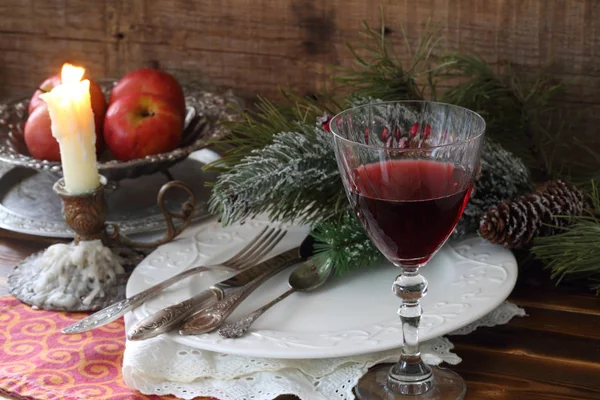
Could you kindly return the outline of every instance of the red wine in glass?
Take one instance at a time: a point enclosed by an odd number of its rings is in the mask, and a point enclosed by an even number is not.
[[[426,160],[390,160],[361,166],[355,169],[350,199],[354,209],[371,239],[389,260],[407,265],[424,264],[448,238],[458,221],[468,201],[472,185],[470,174],[462,168],[451,163]]]

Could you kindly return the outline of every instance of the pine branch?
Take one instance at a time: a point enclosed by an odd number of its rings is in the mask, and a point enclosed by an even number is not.
[[[533,254],[551,270],[551,277],[559,283],[563,280],[569,278],[587,278],[600,275],[600,222],[582,219],[580,221],[570,226],[569,230],[565,233],[549,237],[539,238],[532,249]]]
[[[550,103],[565,88],[563,83],[555,84],[544,70],[533,78],[533,83],[526,84],[509,64],[504,65],[504,72],[498,75],[487,62],[475,54],[452,53],[444,57],[448,61],[444,72],[438,71],[440,79],[454,80],[458,79],[463,81],[449,90],[442,96],[442,101],[463,106],[481,114],[487,122],[486,134],[496,140],[510,151],[524,160],[527,165],[540,171],[547,176],[552,176],[554,171],[556,152],[553,148],[557,142],[556,137],[560,134],[560,130],[555,129],[556,122],[554,109]]]
[[[317,252],[316,257],[317,262],[332,262],[334,270],[338,276],[355,269],[371,266],[376,262],[382,260],[383,256],[368,237],[362,225],[351,210],[347,210],[339,220],[324,221],[317,224],[311,234],[317,240],[316,249]]]
[[[542,261],[551,272],[551,278],[556,279],[557,284],[566,279],[574,279],[589,278],[593,281],[600,277],[600,195],[596,186],[592,181],[590,196],[591,208],[588,215],[573,217],[568,217],[573,223],[567,227],[565,233],[547,237],[537,237],[531,250],[535,257]],[[595,285],[598,294],[600,294],[600,286]]]
[[[457,78],[467,78],[464,82],[446,91],[442,97],[443,101],[465,107],[480,113],[486,121],[486,134],[505,146],[510,146],[516,140],[523,140],[522,135],[524,130],[520,103],[510,89],[495,72],[482,58],[475,54],[461,54],[457,53],[446,56],[456,61],[447,72],[448,79]],[[526,147],[518,152],[520,157],[531,157],[529,151]]]
[[[297,130],[298,124],[312,125],[318,116],[323,113],[323,108],[319,107],[314,100],[298,96],[291,92],[282,90],[282,94],[288,99],[288,103],[276,104],[266,98],[258,97],[257,102],[252,109],[244,111],[239,110],[241,117],[238,121],[224,122],[223,124],[229,133],[225,138],[214,143],[216,147],[224,152],[224,157],[206,166],[206,170],[226,171],[239,163],[254,150],[262,148],[272,143],[273,136],[281,132],[292,132]]]
[[[229,224],[259,213],[268,213],[271,220],[292,221],[303,223],[310,223],[329,218],[347,205],[334,154],[330,135],[321,129],[297,123],[294,131],[277,133],[272,137],[272,142],[261,149],[252,150],[249,155],[243,157],[236,167],[222,173],[215,184],[209,202],[210,211],[220,214],[223,224]]]
[[[572,137],[572,143],[562,141],[562,146],[557,145],[555,151],[559,151],[563,154],[570,154],[575,151],[578,155],[577,159],[572,157],[560,164],[561,167],[560,174],[587,192],[591,192],[593,189],[592,182],[600,182],[600,154],[592,148],[589,144],[582,141],[576,137]],[[565,119],[564,124],[570,126],[562,130],[569,129],[571,125],[575,125],[576,121],[581,117],[581,113],[574,119]]]
[[[400,26],[405,46],[401,53],[409,56],[408,62],[404,62],[391,42],[386,38],[384,17],[382,8],[381,26],[379,30],[375,30],[363,21],[363,31],[357,45],[346,44],[355,59],[354,67],[339,69],[339,75],[333,78],[339,84],[341,89],[350,89],[356,96],[377,98],[383,101],[409,99],[415,100],[423,99],[428,90],[435,96],[436,75],[438,70],[442,70],[455,61],[448,60],[438,65],[434,64],[433,54],[441,38],[439,34],[440,28],[428,23],[423,34],[419,39],[413,51],[404,29]]]

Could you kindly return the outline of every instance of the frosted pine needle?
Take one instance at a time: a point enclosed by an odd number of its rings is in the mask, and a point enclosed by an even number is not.
[[[334,215],[339,204],[347,206],[333,150],[330,134],[318,128],[298,125],[298,132],[282,132],[274,135],[272,143],[261,149],[254,150],[240,161],[234,168],[221,174],[214,186],[209,205],[210,211],[220,213],[223,224],[229,224],[259,213],[268,213],[270,220],[293,221],[301,223],[310,223],[329,218]]]

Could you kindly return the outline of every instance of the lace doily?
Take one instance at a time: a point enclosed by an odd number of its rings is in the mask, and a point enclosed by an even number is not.
[[[203,351],[176,343],[165,334],[146,341],[127,342],[123,364],[123,376],[128,385],[146,394],[166,395],[171,394],[184,399],[191,399],[198,396],[216,397],[220,400],[271,400],[282,394],[293,394],[304,400],[354,400],[352,389],[363,374],[372,366],[380,363],[397,361],[400,350],[387,351],[351,357],[310,360],[292,360],[253,358]],[[429,364],[436,365],[444,362],[455,365],[462,360],[451,351],[454,346],[447,338],[441,337],[423,343],[420,348],[424,359]],[[506,302],[479,320],[450,334],[467,334],[482,326],[492,326],[506,323],[515,316],[525,316],[525,311],[513,304]],[[126,317],[126,328],[135,321],[129,313]]]

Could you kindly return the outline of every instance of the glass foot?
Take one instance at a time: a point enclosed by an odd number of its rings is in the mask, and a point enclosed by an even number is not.
[[[427,392],[421,395],[405,395],[392,393],[387,387],[388,372],[392,364],[383,364],[373,368],[369,372],[360,379],[355,389],[357,399],[362,400],[459,400],[463,399],[466,393],[466,386],[463,380],[459,375],[448,369],[437,367],[432,367],[433,375],[433,388]]]

